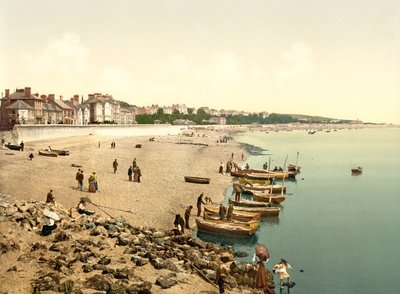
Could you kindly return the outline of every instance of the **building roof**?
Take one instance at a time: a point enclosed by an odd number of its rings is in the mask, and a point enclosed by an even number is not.
[[[23,109],[34,110],[34,107],[33,107],[24,101],[22,100],[18,100],[16,101],[10,105],[5,108],[8,109]]]
[[[60,108],[57,104],[48,102],[49,103],[43,103],[43,107],[49,112],[60,112],[62,111],[61,106]]]
[[[62,100],[58,100],[54,99],[56,100],[51,100],[61,108],[64,109],[72,110],[72,108],[67,104],[63,101]]]
[[[31,94],[28,98],[28,96],[25,96],[25,93],[21,91],[17,92],[15,92],[11,94],[10,95],[10,99],[13,100],[17,100],[21,99],[28,100],[34,99],[37,100],[41,100],[40,98],[36,96]],[[5,97],[4,97],[4,98],[8,99]]]

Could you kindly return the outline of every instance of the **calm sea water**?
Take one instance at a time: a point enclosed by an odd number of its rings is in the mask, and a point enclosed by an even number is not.
[[[264,221],[259,230],[253,238],[219,238],[215,236],[198,232],[199,238],[231,246],[250,255],[242,261],[250,261],[256,243],[264,243],[270,248],[271,258],[267,265],[270,269],[281,257],[287,259],[294,269],[290,271],[292,278],[297,284],[289,293],[321,293],[325,294],[350,293],[400,293],[400,287],[397,282],[400,270],[400,130],[396,128],[386,129],[368,129],[342,130],[335,132],[318,132],[312,136],[303,131],[240,134],[235,139],[240,142],[255,145],[266,150],[262,155],[250,156],[247,161],[251,167],[261,168],[263,163],[271,160],[271,166],[283,166],[287,155],[289,163],[296,163],[296,153],[299,152],[298,163],[302,168],[296,182],[285,182],[290,194],[282,205],[281,217]],[[364,170],[361,176],[351,176],[351,167],[361,166]],[[226,197],[231,196],[232,188],[227,188]]]

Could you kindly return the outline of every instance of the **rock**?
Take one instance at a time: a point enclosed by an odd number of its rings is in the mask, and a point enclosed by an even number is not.
[[[94,228],[90,231],[90,235],[93,236],[97,236],[101,234],[102,233],[98,230],[97,226],[96,228]]]
[[[151,294],[151,291],[152,285],[150,282],[146,281],[142,282],[134,282],[130,287],[126,289],[126,293],[129,294]]]
[[[109,257],[105,256],[101,258],[98,262],[98,264],[105,265],[107,265],[111,263],[111,259]]]
[[[156,285],[159,285],[162,289],[166,289],[170,288],[178,283],[178,282],[170,277],[159,276],[156,281]]]
[[[33,244],[31,248],[31,251],[42,250],[47,250],[47,247],[45,243],[43,242],[36,242],[38,243]]]
[[[49,250],[52,251],[59,252],[63,254],[67,254],[69,250],[61,243],[54,243],[50,246]]]
[[[88,264],[84,264],[82,267],[83,272],[88,273],[94,270],[92,266]]]
[[[18,261],[20,261],[24,263],[28,263],[32,260],[36,258],[35,257],[28,253],[27,254],[23,254],[19,256]]]
[[[247,257],[248,255],[249,254],[243,251],[237,250],[239,251],[235,251],[234,253],[234,256],[240,258]]]
[[[142,266],[148,263],[148,261],[137,255],[135,255],[131,257],[131,261],[137,266]]]
[[[216,278],[216,271],[211,269],[206,269],[202,270],[203,274],[209,279],[214,281]]]
[[[14,266],[8,269],[7,272],[15,271],[16,273],[17,269],[17,267],[15,264]]]
[[[84,282],[84,286],[87,288],[89,288],[101,291],[108,291],[110,290],[112,285],[113,285],[112,281],[107,277],[106,276],[95,274],[97,275],[95,275],[88,279]]]
[[[126,234],[121,234],[120,236],[119,234],[116,244],[121,246],[125,246],[129,244],[131,240],[130,239],[128,235]]]
[[[61,242],[69,240],[71,238],[65,231],[61,231],[59,232],[55,235],[53,243],[54,242]]]
[[[225,278],[225,282],[232,288],[234,288],[238,287],[238,284],[236,280],[233,276],[228,276]]]
[[[187,241],[187,244],[191,246],[192,247],[197,247],[201,249],[205,248],[206,247],[206,243],[200,239],[198,238],[193,238],[195,239],[191,239]]]
[[[225,263],[229,262],[234,260],[234,259],[231,253],[227,252],[223,252],[220,256],[220,260]]]
[[[166,235],[167,234],[163,231],[157,231],[153,233],[153,238],[164,238]]]
[[[164,259],[160,258],[153,258],[155,259],[151,259],[151,263],[155,269],[161,269],[166,268],[166,264]]]

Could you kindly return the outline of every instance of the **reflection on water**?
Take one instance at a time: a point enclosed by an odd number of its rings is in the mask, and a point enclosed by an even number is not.
[[[222,245],[223,246],[231,246],[235,248],[237,246],[249,246],[251,247],[258,243],[258,238],[257,234],[253,235],[252,237],[238,236],[224,236],[220,234],[208,232],[198,231],[194,231],[194,236],[196,236],[204,241]]]

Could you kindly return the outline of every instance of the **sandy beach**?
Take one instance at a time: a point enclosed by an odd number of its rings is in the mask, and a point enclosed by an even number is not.
[[[218,174],[218,169],[221,161],[225,164],[234,152],[234,160],[240,164],[242,152],[238,143],[230,140],[226,143],[216,143],[224,134],[217,132],[202,130],[194,133],[193,137],[181,135],[177,136],[163,136],[155,137],[155,141],[149,141],[149,137],[108,137],[96,135],[71,137],[41,141],[25,142],[25,150],[22,152],[0,149],[1,158],[0,193],[19,199],[33,199],[44,201],[48,192],[52,189],[57,202],[68,208],[75,207],[82,196],[90,197],[95,204],[111,208],[102,208],[105,212],[113,216],[121,215],[134,226],[145,226],[163,229],[172,229],[175,214],[179,213],[183,215],[185,208],[189,205],[193,205],[191,224],[193,227],[197,196],[202,192],[217,202],[222,200],[224,192],[232,180],[230,176]],[[127,171],[135,157],[142,173],[141,183],[129,182]],[[66,149],[70,151],[70,156],[47,157],[38,155],[37,150],[49,147],[56,149]],[[93,171],[98,175],[99,193],[87,193],[88,177]],[[212,178],[209,186],[184,182],[184,176],[198,176]],[[85,192],[78,191],[75,176],[78,169],[73,164],[82,166],[84,173]],[[114,175],[112,163],[116,158],[119,164],[118,171]],[[97,207],[89,207],[101,214],[106,214]],[[31,162],[27,156],[32,152],[35,157]],[[116,149],[111,149],[111,141],[116,141]],[[136,144],[141,144],[143,148],[135,148]],[[209,144],[207,146],[196,144]]]

